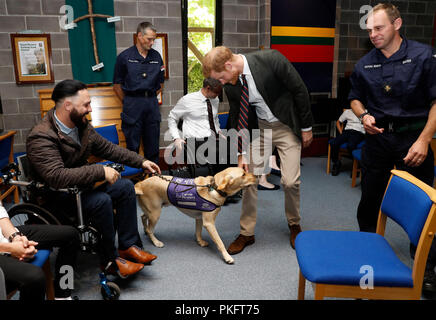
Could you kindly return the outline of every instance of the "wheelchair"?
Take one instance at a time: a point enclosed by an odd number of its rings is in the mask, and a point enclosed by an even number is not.
[[[20,187],[23,202],[12,206],[8,211],[9,218],[14,226],[30,224],[53,224],[57,225],[66,224],[65,221],[61,221],[48,210],[39,204],[35,204],[39,195],[45,194],[48,192],[61,192],[69,194],[75,198],[77,213],[76,220],[69,220],[67,224],[71,224],[79,230],[81,251],[96,254],[100,235],[97,230],[89,224],[85,224],[81,203],[81,195],[83,191],[76,187],[58,189],[54,189],[35,181],[28,181],[22,176],[22,172],[28,172],[27,156],[18,157],[19,166],[15,163],[11,163],[1,170],[0,180],[6,185],[15,185]],[[117,284],[107,279],[107,271],[113,262],[109,262],[105,268],[99,275],[102,296],[104,300],[117,300],[121,294],[121,290]],[[120,172],[124,170],[123,165],[114,163],[106,164]]]

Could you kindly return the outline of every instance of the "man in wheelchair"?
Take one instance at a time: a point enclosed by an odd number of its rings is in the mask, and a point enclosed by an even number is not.
[[[139,272],[147,264],[154,260],[156,256],[144,251],[138,231],[137,222],[136,196],[133,183],[127,179],[121,179],[120,173],[115,169],[97,163],[93,164],[88,163],[88,159],[91,155],[104,159],[138,168],[143,168],[151,173],[160,172],[160,168],[154,163],[133,152],[112,143],[100,136],[85,117],[92,111],[90,97],[85,84],[75,80],[64,80],[55,86],[51,97],[55,105],[37,125],[33,127],[27,138],[26,147],[32,178],[56,189],[78,186],[88,188],[80,195],[83,215],[101,235],[99,250],[100,260],[102,267],[112,266],[108,273],[117,273],[123,278]],[[75,200],[68,194],[56,193],[56,195],[44,199],[49,206],[57,208],[53,214],[60,211],[73,217],[77,214]],[[106,181],[98,187],[92,188],[96,182]],[[115,244],[116,233],[118,236],[118,250]]]

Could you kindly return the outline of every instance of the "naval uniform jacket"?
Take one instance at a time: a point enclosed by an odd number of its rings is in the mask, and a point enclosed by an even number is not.
[[[305,85],[298,73],[289,61],[282,54],[275,50],[262,50],[250,53],[244,55],[246,58],[257,89],[274,116],[284,124],[290,127],[295,135],[301,139],[301,128],[310,128],[313,124],[313,120],[309,95]],[[232,128],[236,129],[239,116],[240,100],[242,88],[240,81],[237,81],[236,85],[226,84],[224,87],[230,105],[229,116],[229,122],[228,129]],[[258,128],[256,111],[254,106],[250,106],[248,114],[248,128],[249,130]]]

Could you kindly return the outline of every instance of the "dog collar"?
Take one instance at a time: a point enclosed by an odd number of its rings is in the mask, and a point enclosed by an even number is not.
[[[227,197],[229,195],[226,192],[219,190],[217,185],[216,184],[214,179],[212,179],[212,181],[210,185],[209,189],[213,189],[214,190],[220,195],[223,197]]]

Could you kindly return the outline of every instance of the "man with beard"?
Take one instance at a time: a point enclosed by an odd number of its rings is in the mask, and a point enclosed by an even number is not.
[[[161,172],[157,165],[133,152],[112,143],[101,137],[88,122],[86,115],[91,112],[91,100],[85,84],[75,80],[65,80],[56,85],[52,94],[52,99],[55,103],[55,107],[47,113],[43,120],[33,128],[29,134],[26,145],[33,178],[55,189],[77,186],[86,188],[81,195],[83,215],[101,235],[99,252],[102,266],[124,278],[141,270],[146,265],[157,257],[143,250],[137,227],[137,217],[136,198],[133,183],[127,179],[120,179],[120,174],[115,169],[98,164],[89,164],[88,159],[91,155],[104,159],[138,168],[142,167],[151,172]],[[64,223],[71,223],[76,215],[75,200],[68,194],[56,192],[45,196],[46,206]],[[91,188],[98,181],[106,181],[97,188]],[[115,246],[115,234],[118,233],[118,251]]]

